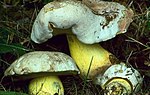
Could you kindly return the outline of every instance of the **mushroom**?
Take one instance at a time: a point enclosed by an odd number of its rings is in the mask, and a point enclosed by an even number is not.
[[[139,91],[142,86],[142,83],[143,79],[138,71],[129,65],[125,64],[127,63],[121,62],[119,64],[115,64],[109,67],[103,74],[99,74],[95,79],[94,82],[97,84],[101,85],[102,88],[105,89],[105,93],[108,95],[128,95],[132,93],[132,94]]]
[[[62,84],[59,78],[58,79],[58,75],[73,74],[78,74],[80,73],[73,59],[69,56],[63,53],[59,52],[38,51],[37,51],[33,51],[35,52],[30,52],[26,54],[25,54],[11,64],[9,68],[5,71],[5,76],[14,76],[17,78],[24,77],[21,79],[31,78],[35,78],[30,82],[29,87],[29,94],[34,95],[48,95],[46,94],[52,95],[56,95],[54,94],[60,95],[64,95],[64,89]]]
[[[112,54],[103,48],[98,44],[97,43],[99,42],[108,40],[114,37],[118,34],[125,33],[129,25],[132,21],[133,13],[131,9],[129,9],[118,3],[102,1],[98,0],[94,1],[90,4],[86,1],[88,0],[83,0],[83,2],[79,1],[71,0],[63,0],[60,2],[56,1],[49,3],[42,8],[39,13],[33,25],[31,36],[32,40],[37,43],[41,43],[46,41],[52,37],[54,33],[55,34],[67,33],[67,38],[71,55],[73,59],[74,59],[80,70],[82,78],[86,78],[90,79],[94,82],[92,83],[98,84],[106,91],[111,91],[106,94],[113,94],[117,92],[119,90],[124,92],[114,95],[118,95],[124,93],[129,94],[133,91],[137,92],[140,87],[141,87],[142,81],[143,80],[139,72],[134,69],[135,68],[127,67],[125,63],[121,62]],[[110,68],[114,68],[114,66],[120,66],[118,67],[126,66],[123,68],[128,69],[130,69],[131,74],[128,75],[128,71],[127,73],[126,70],[120,68],[116,70],[121,71],[125,71],[123,74],[118,72],[117,76],[113,75],[115,72],[112,71],[112,76],[108,76],[108,79],[102,77],[106,77],[107,73],[106,73]],[[76,37],[71,34],[69,29],[71,29],[72,33],[76,35]],[[112,87],[116,87],[117,88],[113,91],[112,92]],[[122,81],[124,84],[123,86],[121,83]],[[131,72],[133,69],[135,72]],[[104,83],[100,82],[104,81]],[[129,78],[134,77],[131,79]],[[107,86],[110,85],[111,87]],[[127,76],[129,77],[124,77]]]
[[[61,1],[54,1],[47,4],[41,9],[37,16],[33,25],[31,36],[31,38],[34,42],[39,43],[40,43],[44,42],[53,37],[53,28],[66,29],[71,28],[73,32],[81,42],[88,44],[98,43],[99,42],[108,40],[114,37],[118,34],[123,33],[125,33],[131,21],[132,21],[133,13],[131,9],[128,9],[122,5],[118,3],[102,1],[99,1],[99,7],[94,9],[100,10],[98,11],[94,11],[86,5],[80,1],[70,0],[63,0]],[[96,15],[95,12],[99,12]]]

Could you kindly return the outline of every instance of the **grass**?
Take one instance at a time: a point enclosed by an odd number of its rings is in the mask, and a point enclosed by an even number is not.
[[[15,82],[11,79],[7,79],[2,81],[3,77],[3,74],[6,68],[17,58],[23,54],[30,51],[35,50],[39,50],[58,51],[63,52],[67,54],[69,54],[69,49],[68,49],[66,37],[64,35],[60,35],[51,39],[49,41],[39,45],[34,43],[30,39],[30,34],[33,22],[37,14],[42,7],[42,6],[48,2],[48,0],[33,0],[35,1],[29,0],[24,0],[26,1],[22,2],[19,0],[3,0],[1,1],[0,2],[0,73],[1,71],[0,76],[1,80],[0,89],[2,91],[7,91],[5,92],[11,91],[22,92],[27,93],[27,85],[29,81],[29,80],[19,82]],[[150,1],[148,0],[108,0],[111,1],[115,1],[120,3],[126,6],[130,6],[133,10],[135,14],[133,21],[130,26],[127,33],[120,35],[119,35],[113,39],[105,42],[101,42],[100,44],[106,49],[112,53],[119,59],[125,62],[129,62],[133,67],[140,71],[144,78],[144,82],[143,87],[139,93],[136,94],[139,95],[149,95],[150,93],[150,57],[150,9],[149,4],[150,6]],[[65,91],[65,95],[101,95],[102,91],[100,87],[96,85],[93,85],[91,81],[82,80],[79,76],[61,76],[62,81],[64,85]],[[1,91],[0,94],[1,95]]]

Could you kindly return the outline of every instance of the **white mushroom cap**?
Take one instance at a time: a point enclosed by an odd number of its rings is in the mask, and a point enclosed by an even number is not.
[[[129,83],[131,87],[131,91],[138,92],[141,87],[143,79],[139,72],[137,70],[130,66],[127,66],[125,63],[121,62],[122,63],[113,65],[107,69],[104,73],[104,74],[97,76],[95,80],[95,83],[101,85],[104,89],[108,85],[106,84],[111,82],[110,81],[114,79],[120,79],[118,78],[123,79],[127,81],[129,82],[127,83]],[[127,84],[122,84],[125,85]]]
[[[87,6],[80,1],[70,0],[64,0],[60,2],[55,1],[50,3],[49,3],[42,8],[39,13],[33,25],[31,36],[32,40],[37,43],[41,43],[46,41],[53,36],[52,32],[54,32],[51,26],[55,28],[64,29],[72,28],[72,31],[77,37],[81,42],[88,44],[98,43],[99,42],[108,40],[116,36],[117,34],[126,32],[126,30],[128,27],[131,21],[132,21],[133,13],[132,11],[117,3],[111,2],[106,2],[100,1],[97,9],[96,7],[94,12]],[[96,11],[99,14],[95,14]]]
[[[30,74],[45,73],[51,73],[55,75],[72,74],[78,74],[80,73],[73,59],[69,56],[63,53],[59,52],[55,52],[41,51],[36,51],[34,52],[30,52],[26,54],[25,54],[11,64],[9,68],[5,71],[5,76],[12,75],[26,75]]]

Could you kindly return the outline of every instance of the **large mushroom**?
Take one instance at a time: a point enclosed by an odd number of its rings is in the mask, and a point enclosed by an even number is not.
[[[129,9],[118,3],[113,2],[109,2],[97,0],[91,3],[87,2],[92,0],[83,0],[83,2],[79,1],[71,0],[63,0],[60,2],[56,1],[49,3],[42,8],[37,17],[33,25],[31,36],[31,38],[34,42],[39,43],[45,42],[53,36],[53,34],[60,34],[66,32],[71,32],[65,29],[71,29],[73,34],[77,35],[75,37],[71,34],[67,34],[67,37],[69,45],[71,55],[77,64],[81,72],[81,77],[84,78],[92,79],[94,83],[98,84],[104,89],[106,89],[108,95],[111,94],[116,95],[129,94],[133,91],[137,92],[141,86],[142,82],[142,78],[139,72],[133,68],[126,65],[125,63],[121,62],[110,53],[98,44],[94,44],[99,42],[108,40],[114,37],[118,34],[125,33],[129,25],[132,21],[133,13],[131,9]],[[112,71],[112,74],[108,74],[108,71]],[[118,68],[115,71],[114,68]],[[120,68],[123,66],[125,68]]]
[[[74,33],[81,42],[89,44],[97,43],[99,42],[108,40],[114,37],[118,34],[123,33],[125,33],[129,25],[132,20],[133,14],[132,10],[128,9],[122,5],[118,3],[111,2],[101,1],[98,3],[103,6],[97,8],[99,9],[98,14],[95,14],[93,11],[80,1],[70,0],[62,0],[61,2],[55,1],[52,2],[45,5],[40,11],[33,25],[31,36],[31,38],[34,42],[39,43],[45,42],[53,36],[53,28],[66,29],[71,28],[73,33]]]
[[[37,51],[33,52],[30,52],[26,54],[25,54],[11,64],[9,68],[5,71],[5,76],[13,76],[16,78],[20,79],[34,78],[34,79],[30,81],[29,88],[29,94],[32,95],[64,95],[64,89],[62,84],[59,78],[58,79],[58,75],[63,75],[68,74],[66,75],[73,74],[78,74],[80,73],[73,59],[69,56],[63,53],[59,52],[38,51]]]

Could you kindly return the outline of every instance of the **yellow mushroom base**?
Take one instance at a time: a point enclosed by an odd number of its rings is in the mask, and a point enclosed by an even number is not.
[[[130,95],[132,92],[132,86],[130,82],[126,79],[120,78],[114,78],[109,81],[103,86],[101,87],[104,89],[104,93],[106,93],[103,95]]]
[[[29,85],[29,95],[64,95],[64,90],[61,80],[56,76],[46,76],[42,77],[36,78],[32,80],[31,81]]]

